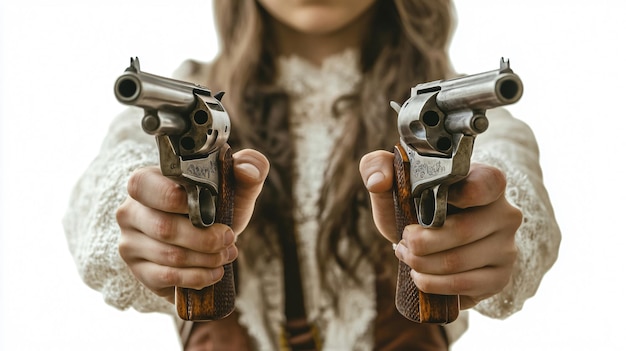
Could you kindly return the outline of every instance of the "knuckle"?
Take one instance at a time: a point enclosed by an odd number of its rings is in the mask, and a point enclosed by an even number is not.
[[[209,285],[207,282],[206,274],[203,274],[197,270],[193,272],[195,273],[190,274],[186,277],[185,278],[184,286],[186,287],[195,289],[199,290]]]
[[[223,265],[219,267],[217,267],[211,270],[211,273],[213,281],[210,283],[213,284],[221,280],[223,277],[225,273]]]
[[[115,216],[116,220],[118,224],[124,223],[129,216],[130,212],[129,204],[129,200],[128,198],[116,209]]]
[[[502,249],[502,254],[504,258],[504,265],[508,267],[512,268],[517,259],[518,255],[518,249],[516,245],[515,244],[514,240],[510,240],[512,241]]]
[[[168,182],[168,183],[164,185],[163,192],[163,198],[167,205],[178,207],[185,206],[187,199],[187,195],[178,184],[172,182]]]
[[[406,255],[409,257],[404,257],[402,258],[402,262],[403,262],[412,269],[418,272],[422,272],[422,266],[420,263],[419,259],[415,256],[411,255]]]
[[[224,243],[223,233],[219,232],[221,231],[219,224],[215,224],[208,228],[202,235],[201,245],[201,249],[208,252],[214,252],[219,249],[220,249],[224,246],[223,241]]]
[[[403,234],[402,238],[410,252],[415,255],[420,256],[425,255],[428,251],[429,248],[428,241],[425,235],[422,236],[421,229],[415,228],[416,230],[410,228],[406,228]]]
[[[512,225],[516,228],[516,229],[520,227],[524,220],[524,217],[522,211],[518,208],[512,205],[510,205],[510,211],[512,219],[511,220]]]
[[[167,264],[174,267],[180,267],[185,265],[187,261],[188,256],[185,250],[181,248],[172,246],[168,246],[168,247],[164,249],[163,255],[166,259]]]
[[[510,261],[512,264],[517,261],[518,256],[519,254],[519,250],[513,239],[513,244],[511,245],[511,249],[509,254],[510,260]]]
[[[226,250],[222,250],[219,254],[211,255],[212,259],[210,261],[210,267],[219,267],[226,263],[228,256]]]
[[[165,267],[160,270],[159,276],[159,280],[163,283],[162,286],[181,286],[181,274],[179,270],[173,267]]]
[[[503,192],[506,187],[507,182],[505,174],[499,169],[495,167],[486,167],[487,177],[488,175],[488,180],[485,184],[489,185],[493,189],[499,192]]]
[[[141,188],[141,184],[143,180],[144,172],[140,169],[136,169],[138,170],[133,171],[130,176],[127,183],[127,191],[130,196],[134,198],[136,198],[139,193],[139,189]]]
[[[462,264],[462,259],[457,251],[458,250],[451,250],[443,253],[442,262],[443,273],[449,273],[447,274],[458,272]]]
[[[473,290],[474,286],[473,282],[469,279],[466,278],[462,275],[452,275],[447,279],[449,292],[450,290],[454,294],[459,295],[469,291]]]
[[[229,256],[230,256],[228,247],[227,249],[226,247],[225,249],[221,250],[219,257],[219,262],[217,262],[216,261],[215,266],[221,266],[229,262]]]
[[[168,216],[162,215],[164,216],[156,216],[153,221],[153,234],[157,240],[165,242],[169,242],[173,239],[174,235],[174,223],[173,219]]]
[[[206,267],[209,268],[214,268],[219,267],[225,263],[227,258],[227,254],[226,256],[223,251],[218,252],[220,253],[213,254],[209,254],[206,263]]]
[[[448,225],[451,231],[458,240],[460,242],[466,243],[471,241],[475,235],[477,229],[477,225],[475,217],[470,213],[460,213],[453,216],[450,216],[448,220],[444,225]]]
[[[216,267],[218,268],[206,269],[200,269],[194,270],[188,274],[185,278],[184,286],[190,288],[199,290],[216,283],[223,277],[224,271],[222,267]]]
[[[170,267],[163,269],[161,276],[161,280],[165,286],[175,286],[199,290],[211,285],[212,285],[221,280],[224,274],[224,270],[222,266],[209,269],[199,269],[197,268],[182,270]]]
[[[414,280],[414,284],[422,291],[426,293],[434,293],[436,289],[435,285],[432,279],[428,278],[428,276],[426,275],[421,274],[419,275],[412,280]]]
[[[459,182],[460,186],[455,186],[451,187],[454,200],[454,205],[460,208],[468,208],[485,205],[501,197],[505,190],[507,181],[504,173],[499,169],[494,167],[481,164],[479,168],[475,169],[476,173],[471,173],[467,182]]]
[[[130,257],[131,247],[129,240],[128,241],[123,233],[122,234],[118,243],[118,251],[121,257],[124,261],[128,263]]]
[[[468,186],[463,189],[462,196],[456,201],[458,202],[457,206],[461,208],[467,208],[474,207],[478,203],[479,203],[482,196],[485,192],[477,186]]]

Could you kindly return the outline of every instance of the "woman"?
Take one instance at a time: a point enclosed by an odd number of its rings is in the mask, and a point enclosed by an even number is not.
[[[119,117],[105,141],[100,155],[80,181],[65,222],[69,241],[85,282],[104,293],[108,302],[120,308],[172,313],[174,286],[201,288],[221,279],[222,265],[237,259],[237,311],[220,322],[181,323],[182,342],[186,349],[276,350],[289,341],[328,350],[443,350],[456,340],[466,328],[466,314],[448,326],[411,323],[396,312],[393,302],[397,257],[413,268],[412,278],[421,290],[432,293],[461,295],[461,309],[472,308],[499,319],[519,310],[526,299],[534,294],[541,279],[556,259],[560,235],[541,177],[536,143],[529,128],[500,108],[489,112],[490,129],[478,137],[469,177],[450,188],[449,203],[459,209],[449,216],[443,228],[425,229],[415,224],[406,227],[395,254],[386,238],[397,243],[391,193],[393,174],[389,150],[398,140],[394,111],[389,107],[388,100],[403,101],[416,83],[454,76],[447,51],[453,23],[450,0],[342,1],[215,0],[215,16],[221,51],[211,65],[188,61],[178,72],[176,77],[228,92],[223,100],[232,120],[231,146],[240,151],[234,154],[236,183],[235,216],[232,228],[217,224],[204,230],[194,228],[186,217],[185,192],[159,173],[153,139],[141,132],[136,110]],[[290,318],[294,310],[303,310],[310,327],[299,335]]]

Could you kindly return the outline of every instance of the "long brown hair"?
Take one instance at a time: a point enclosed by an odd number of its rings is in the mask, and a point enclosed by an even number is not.
[[[369,197],[358,172],[359,159],[366,153],[378,149],[390,149],[397,141],[396,117],[389,105],[390,100],[402,102],[407,98],[411,87],[421,82],[444,78],[452,74],[447,51],[454,21],[451,0],[379,0],[368,40],[361,49],[360,62],[363,79],[355,95],[342,98],[349,111],[354,116],[348,129],[352,132],[342,138],[327,168],[320,201],[318,256],[322,270],[331,259],[336,262],[354,278],[357,261],[341,254],[336,244],[341,237],[350,237],[351,249],[361,250],[357,258],[369,257],[379,261],[380,255],[368,255],[386,242],[377,234],[369,213]],[[271,161],[271,169],[266,186],[259,200],[250,229],[267,236],[293,229],[291,184],[292,179],[293,150],[288,131],[288,98],[284,91],[274,85],[276,49],[272,43],[268,15],[256,0],[214,0],[214,14],[219,40],[220,52],[204,76],[210,78],[210,82],[205,82],[211,89],[227,91],[224,100],[232,119],[232,143],[235,148],[251,147],[263,152]],[[366,220],[367,225],[358,225]]]

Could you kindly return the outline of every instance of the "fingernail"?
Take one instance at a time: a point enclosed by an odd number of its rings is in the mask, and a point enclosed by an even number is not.
[[[228,256],[227,260],[228,262],[232,262],[237,256],[238,251],[235,245],[231,246],[227,249]]]
[[[225,247],[229,246],[233,243],[235,238],[234,233],[231,228],[229,228],[225,231],[223,239],[224,241],[224,245]]]
[[[260,178],[260,172],[257,167],[249,163],[244,163],[237,165],[237,169],[242,173],[251,178],[256,179]]]
[[[211,274],[214,282],[216,282],[222,279],[224,275],[224,269],[223,267],[219,267],[217,268],[211,269]]]
[[[368,177],[366,185],[368,188],[374,185],[383,181],[384,179],[384,174],[381,172],[376,172]]]
[[[395,254],[398,259],[402,260],[406,253],[407,248],[403,245],[401,244],[397,244],[396,247]]]

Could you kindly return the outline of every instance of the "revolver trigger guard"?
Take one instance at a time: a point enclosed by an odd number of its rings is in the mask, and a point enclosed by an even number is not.
[[[189,213],[190,220],[195,227],[207,227],[213,224],[216,218],[216,197],[211,190],[211,189],[194,185],[186,185]]]
[[[419,197],[415,198],[415,204],[417,216],[420,225],[424,227],[441,227],[445,222],[447,211],[447,201],[448,189],[447,185],[441,184],[433,187],[424,189],[421,193]]]

